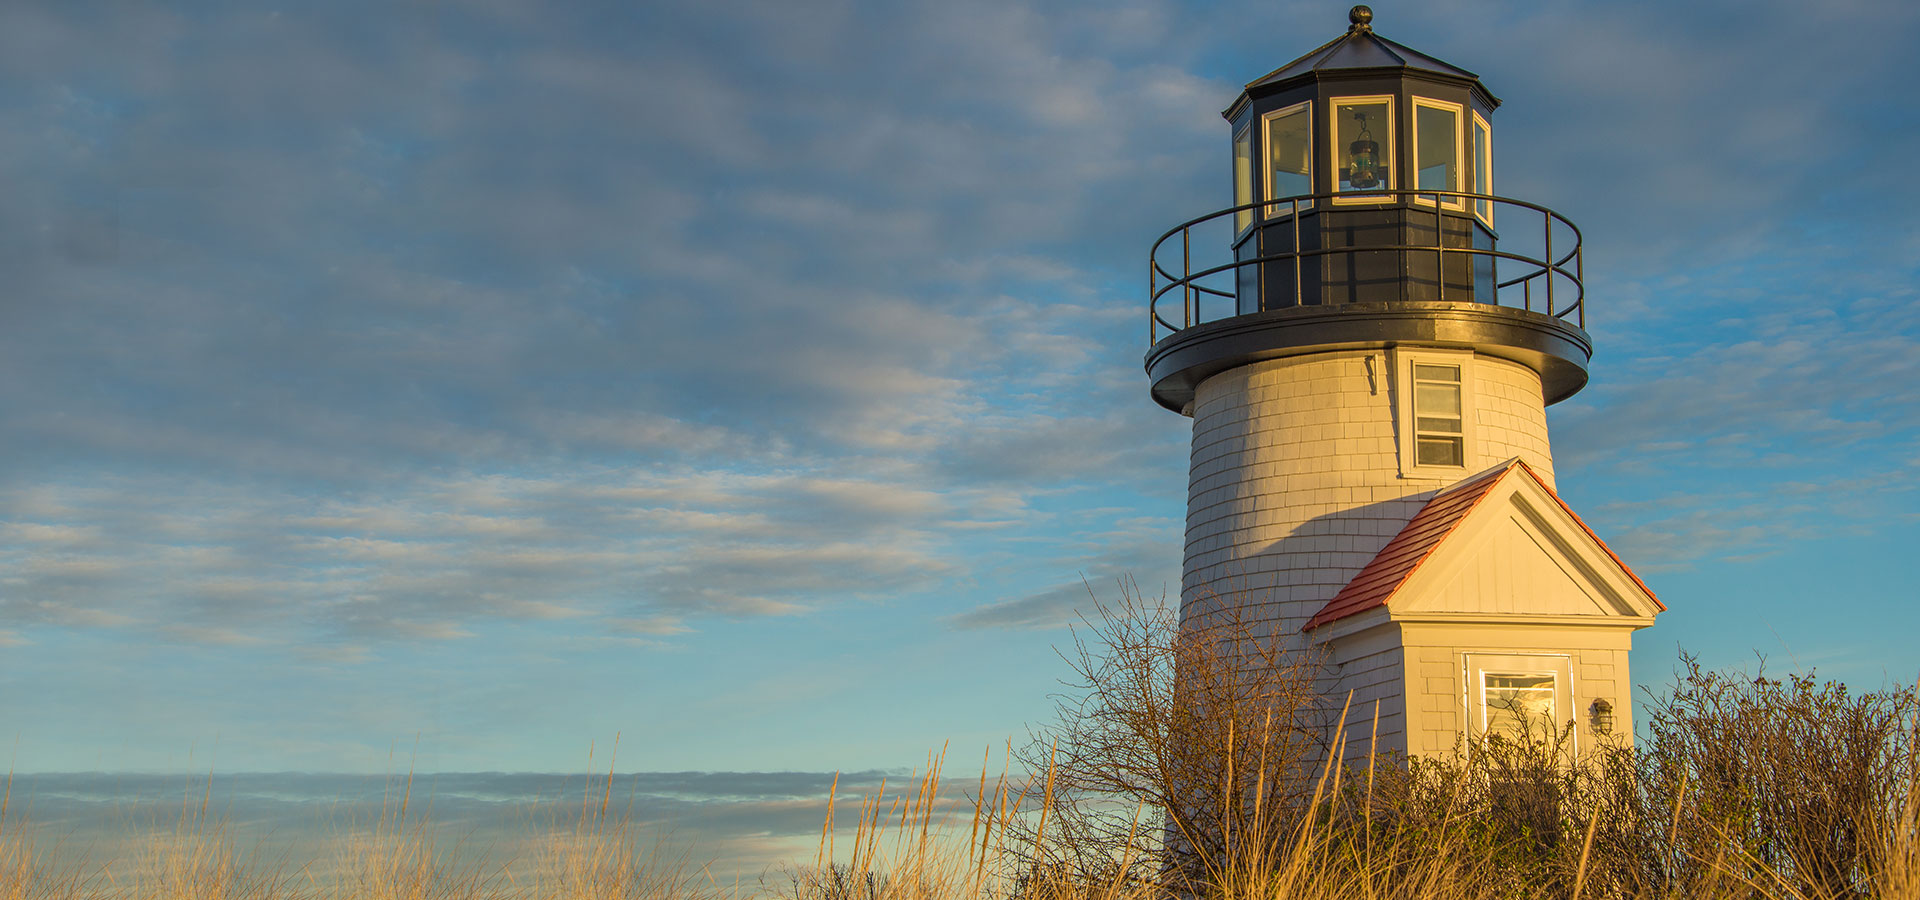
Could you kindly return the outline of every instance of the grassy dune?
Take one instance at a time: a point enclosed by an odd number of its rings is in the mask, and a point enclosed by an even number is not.
[[[136,852],[100,853],[58,845],[16,810],[11,775],[0,801],[0,900],[95,897],[164,900],[251,898],[732,900],[747,896],[805,900],[1501,900],[1508,898],[1737,898],[1743,900],[1920,899],[1920,722],[1913,689],[1852,694],[1839,685],[1691,671],[1649,708],[1651,721],[1638,749],[1590,750],[1574,761],[1557,738],[1477,745],[1451,759],[1411,761],[1346,753],[1336,741],[1316,758],[1362,760],[1346,767],[1272,767],[1272,729],[1228,735],[1219,764],[1180,776],[1219,781],[1180,789],[1218,804],[1169,819],[1128,791],[1091,788],[1086,767],[1100,764],[1068,728],[1043,733],[1029,775],[985,772],[958,785],[943,785],[941,756],[902,791],[827,800],[813,858],[775,867],[753,885],[721,884],[693,857],[648,840],[614,800],[614,774],[591,780],[577,816],[531,833],[508,854],[447,840],[422,810],[410,778],[395,784],[376,821],[346,832],[331,854],[313,859],[247,848],[210,807],[211,791],[185,797],[176,820],[145,829]]]
[[[440,898],[634,898],[638,900],[689,900],[720,896],[721,890],[683,853],[646,841],[628,813],[614,804],[612,772],[603,779],[591,779],[577,817],[528,834],[507,853],[448,837],[432,820],[409,775],[394,785],[374,821],[340,827],[326,855],[302,856],[244,840],[238,829],[212,811],[212,779],[197,796],[185,795],[176,820],[135,829],[130,839],[107,850],[47,844],[28,816],[17,813],[11,775],[0,798],[0,900],[122,898],[129,900],[346,900],[436,900]]]
[[[1156,819],[1144,810],[1106,809],[1132,822],[1132,840],[1121,846],[1075,846],[1066,805],[1044,776],[1027,780],[983,774],[958,791],[942,786],[938,763],[903,793],[862,798],[853,823],[826,816],[815,858],[747,887],[717,884],[689,859],[647,844],[611,802],[611,775],[573,823],[536,836],[536,854],[504,859],[440,843],[404,785],[380,821],[323,859],[293,859],[245,851],[203,802],[184,806],[177,822],[147,834],[143,854],[51,866],[36,846],[32,823],[0,815],[0,898],[138,898],[142,900],[325,898],[408,900],[435,898],[636,898],[640,900],[724,900],[741,895],[820,900],[1145,900],[1179,895],[1235,900],[1406,898],[1449,900],[1546,897],[1830,898],[1920,898],[1920,795],[1909,773],[1904,795],[1892,809],[1856,810],[1851,822],[1879,824],[1877,834],[1827,832],[1756,843],[1752,831],[1768,798],[1745,795],[1740,811],[1713,824],[1695,813],[1728,800],[1684,787],[1658,821],[1627,822],[1625,811],[1590,793],[1556,798],[1552,792],[1622,788],[1591,780],[1618,776],[1594,767],[1578,772],[1550,760],[1528,771],[1524,753],[1482,753],[1482,766],[1322,770],[1310,808],[1258,814],[1251,833],[1225,858],[1205,860],[1183,875],[1163,864],[1167,848]],[[1839,881],[1809,878],[1810,866],[1836,846],[1858,848]],[[1635,841],[1650,832],[1663,844],[1644,848]],[[1814,802],[1789,805],[1810,816]],[[1832,846],[1793,845],[1825,838]],[[1807,783],[1808,799],[1825,788]]]

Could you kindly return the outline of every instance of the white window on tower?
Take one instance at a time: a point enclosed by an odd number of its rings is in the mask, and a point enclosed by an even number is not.
[[[1474,428],[1470,427],[1475,420],[1475,398],[1473,389],[1474,353],[1440,348],[1401,347],[1393,351],[1392,369],[1395,373],[1396,424],[1401,476],[1451,483],[1461,478],[1476,455]]]
[[[1413,392],[1414,453],[1416,466],[1461,466],[1465,464],[1461,366],[1416,362],[1412,364]]]

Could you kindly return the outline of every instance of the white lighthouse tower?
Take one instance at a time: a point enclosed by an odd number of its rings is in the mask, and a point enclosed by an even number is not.
[[[1223,115],[1231,122],[1234,205],[1173,228],[1152,248],[1149,375],[1155,401],[1194,420],[1181,607],[1184,627],[1198,627],[1229,610],[1293,654],[1313,654],[1334,709],[1350,697],[1349,734],[1363,750],[1378,721],[1378,750],[1419,755],[1450,752],[1473,736],[1574,723],[1575,746],[1630,733],[1630,638],[1664,607],[1558,497],[1545,409],[1585,386],[1590,358],[1580,230],[1553,210],[1493,193],[1494,97],[1474,74],[1374,34],[1368,7],[1356,6],[1347,33],[1249,84]]]

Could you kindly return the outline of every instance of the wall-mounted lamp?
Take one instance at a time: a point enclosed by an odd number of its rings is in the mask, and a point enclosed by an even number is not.
[[[1597,699],[1589,706],[1591,729],[1597,735],[1607,735],[1612,732],[1614,725],[1614,711],[1611,703],[1605,699]]]

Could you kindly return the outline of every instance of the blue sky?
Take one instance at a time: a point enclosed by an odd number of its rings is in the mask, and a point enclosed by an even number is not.
[[[834,772],[911,766],[947,742],[968,757],[1047,717],[1074,608],[1130,574],[1151,594],[1177,593],[1188,425],[1146,397],[1143,253],[1164,228],[1229,203],[1226,105],[1246,82],[1341,32],[1345,6],[1289,3],[497,3],[4,5],[0,15],[0,505],[0,715],[18,772],[384,772],[396,744],[424,771],[570,772],[620,732],[622,770]],[[1684,646],[1711,664],[1813,668],[1863,686],[1914,679],[1920,467],[1920,231],[1908,161],[1920,156],[1920,7],[1798,1],[1677,7],[1655,2],[1375,4],[1377,32],[1476,72],[1505,104],[1494,118],[1497,185],[1566,213],[1585,230],[1593,384],[1550,412],[1562,494],[1672,607],[1636,644],[1636,677],[1661,683]]]

